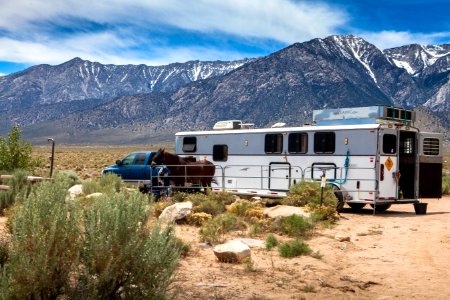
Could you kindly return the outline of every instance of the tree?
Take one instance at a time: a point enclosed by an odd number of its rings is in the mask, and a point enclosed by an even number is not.
[[[8,134],[8,136],[6,140],[0,136],[0,170],[8,171],[12,171],[16,169],[31,170],[35,166],[35,162],[31,158],[32,147],[31,143],[22,140],[22,132],[20,129],[19,125],[15,125]]]

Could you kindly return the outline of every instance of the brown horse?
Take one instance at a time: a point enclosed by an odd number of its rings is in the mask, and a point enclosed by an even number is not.
[[[157,165],[166,165],[170,172],[170,179],[174,184],[176,186],[186,186],[186,183],[199,184],[204,187],[210,187],[215,172],[215,168],[214,164],[207,160],[197,161],[193,157],[183,158],[177,155],[166,152],[164,148],[160,148],[157,153],[153,156],[152,161]]]

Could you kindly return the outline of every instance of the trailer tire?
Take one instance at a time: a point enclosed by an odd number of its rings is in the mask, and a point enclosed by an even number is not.
[[[391,204],[382,204],[374,206],[373,204],[370,204],[372,208],[375,208],[375,211],[378,212],[384,212],[390,208],[391,206]]]
[[[336,211],[339,212],[343,209],[344,205],[344,198],[342,192],[338,187],[333,185],[334,192],[335,198],[336,196],[337,202]]]
[[[349,205],[351,209],[356,210],[360,210],[365,207],[366,204],[364,203],[348,203],[347,201],[348,206]]]

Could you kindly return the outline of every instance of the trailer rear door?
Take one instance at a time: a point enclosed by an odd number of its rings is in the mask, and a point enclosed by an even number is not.
[[[442,135],[435,133],[420,133],[419,154],[419,198],[440,198],[442,195],[442,160],[443,156],[442,141]]]

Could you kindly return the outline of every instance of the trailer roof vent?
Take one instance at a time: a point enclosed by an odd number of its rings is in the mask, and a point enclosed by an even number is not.
[[[220,121],[215,124],[213,128],[213,130],[226,130],[241,129],[242,120],[227,120],[225,121]]]

